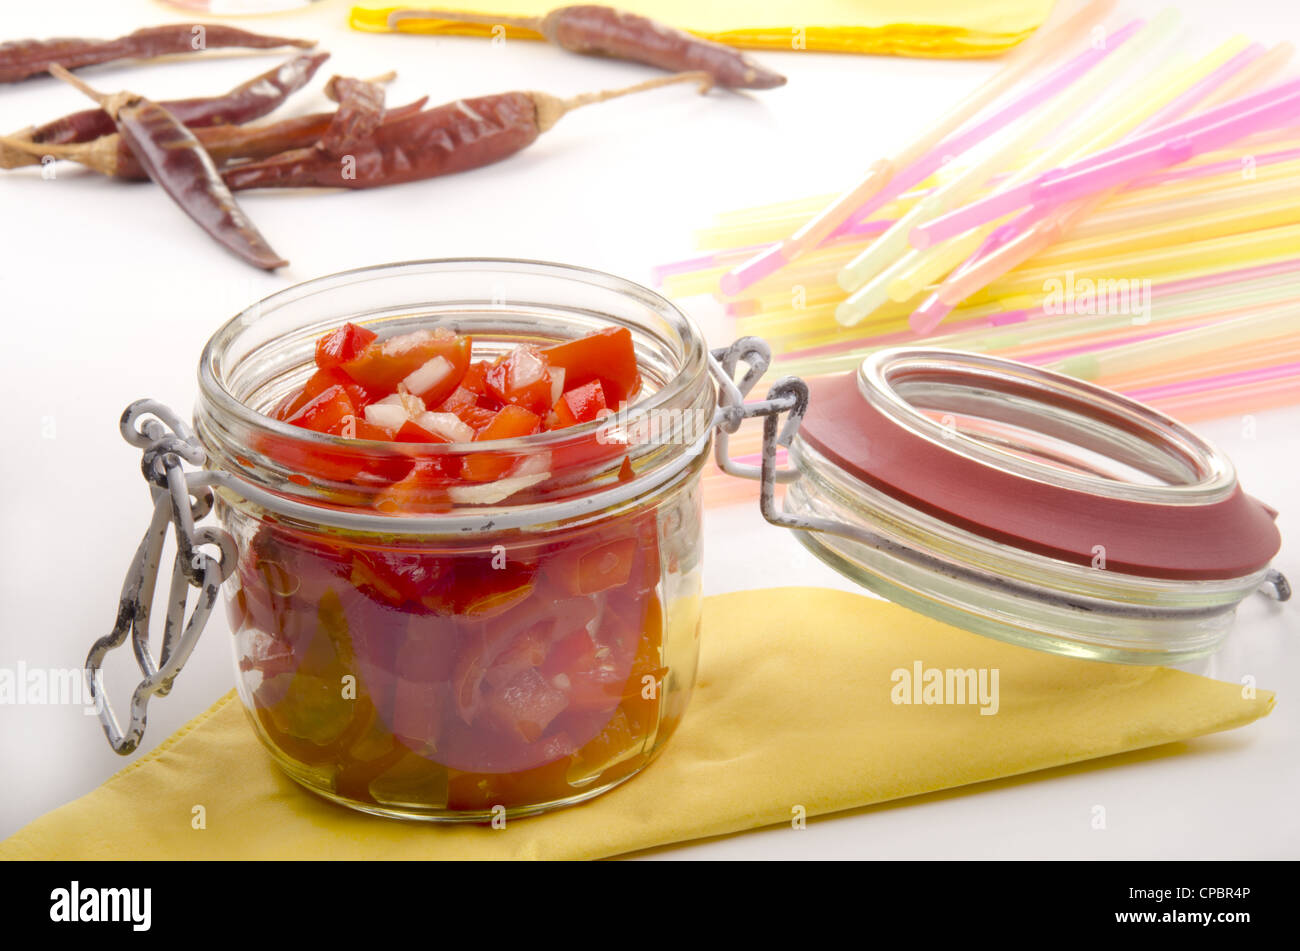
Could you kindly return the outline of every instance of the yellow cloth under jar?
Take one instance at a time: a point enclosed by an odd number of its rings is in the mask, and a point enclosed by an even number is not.
[[[372,817],[330,804],[303,791],[275,767],[256,739],[233,693],[95,791],[35,821],[0,845],[3,859],[362,859],[517,858],[590,859],[789,822],[797,806],[809,817],[1179,741],[1244,725],[1271,712],[1275,695],[1166,668],[1115,665],[1066,658],[985,639],[866,596],[821,589],[785,588],[710,597],[704,603],[700,673],[691,706],[659,760],[627,783],[585,804],[510,823],[503,831],[480,825],[423,824]],[[998,670],[997,713],[982,715],[980,703],[901,704],[902,672],[919,664],[923,670]],[[191,827],[194,805],[205,807],[206,829]]]

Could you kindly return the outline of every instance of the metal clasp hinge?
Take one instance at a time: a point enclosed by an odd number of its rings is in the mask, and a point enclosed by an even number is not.
[[[778,449],[789,449],[808,407],[809,391],[806,382],[795,376],[783,377],[771,386],[764,400],[747,403],[743,399],[771,365],[770,347],[759,338],[743,337],[728,347],[711,351],[710,369],[718,385],[718,411],[714,421],[716,430],[715,455],[718,466],[729,475],[760,481],[760,508],[765,520],[782,527],[805,529],[808,525],[777,510],[775,499],[775,486],[779,483],[789,483],[800,479],[798,470],[778,467]],[[729,438],[745,419],[763,417],[764,427],[759,467],[738,462],[730,457]],[[736,381],[737,366],[743,361],[747,368],[743,376]],[[784,425],[780,423],[782,414],[787,414]]]
[[[184,464],[203,466],[206,454],[192,431],[172,410],[152,400],[139,400],[128,407],[119,423],[124,440],[143,450],[142,471],[149,486],[155,507],[149,526],[128,569],[113,630],[95,642],[86,658],[85,669],[90,693],[109,742],[115,752],[125,756],[137,748],[145,728],[149,698],[166,694],[196,645],[223,583],[235,567],[236,547],[232,536],[220,528],[195,526],[212,510],[214,474],[184,469]],[[106,654],[124,643],[129,632],[142,679],[132,693],[129,725],[123,730],[105,693],[101,667]],[[177,549],[169,588],[166,618],[160,651],[156,659],[150,647],[149,624],[164,541],[169,522],[174,531]],[[199,589],[198,600],[186,619],[190,586]],[[220,552],[216,559],[202,548],[215,545]]]

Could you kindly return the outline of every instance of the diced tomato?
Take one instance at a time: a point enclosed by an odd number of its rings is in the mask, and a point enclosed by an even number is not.
[[[413,421],[408,419],[397,432],[394,437],[395,441],[404,442],[429,444],[434,443],[450,443],[448,439],[425,429]]]
[[[287,419],[288,423],[322,433],[353,436],[355,432],[356,412],[351,400],[342,386],[335,385],[327,388]]]
[[[549,366],[538,348],[521,344],[509,355],[498,360],[487,369],[486,380],[490,392],[503,403],[522,407],[540,416],[546,413],[552,405],[553,385]]]
[[[477,431],[476,441],[483,441],[521,437],[537,433],[540,429],[541,418],[536,414],[518,405],[507,405],[497,412],[489,424]],[[516,457],[508,454],[486,453],[472,453],[466,456],[460,474],[463,479],[475,482],[489,482],[501,477],[518,461]]]
[[[480,433],[494,421],[499,410],[485,408],[481,406],[467,408],[457,414],[465,423],[475,430],[476,434]]]
[[[463,418],[462,413],[478,406],[478,396],[471,390],[462,385],[455,390],[440,404],[435,407],[434,411],[441,413],[452,413]]]
[[[607,405],[614,407],[633,397],[639,387],[639,373],[631,332],[626,328],[617,326],[545,349],[541,352],[552,367],[566,370],[565,389],[573,389],[596,379],[601,381]]]
[[[461,382],[460,386],[480,397],[490,395],[487,380],[488,365],[486,361],[479,361],[468,368]]]
[[[386,392],[394,392],[398,384],[434,358],[441,356],[454,367],[450,384],[446,388],[446,394],[454,390],[469,364],[472,342],[470,337],[458,335],[444,328],[433,330],[422,330],[372,342],[355,358],[342,364],[343,371],[354,380],[368,387]]]
[[[478,433],[476,442],[520,437],[535,434],[540,430],[540,416],[518,405],[507,405],[496,413],[491,423]]]
[[[594,380],[566,392],[555,405],[554,410],[560,427],[565,427],[595,420],[602,410],[608,409],[602,386],[599,380]]]
[[[367,405],[374,401],[374,395],[368,390],[337,369],[321,369],[312,375],[297,394],[283,403],[277,417],[285,421],[313,399],[332,386],[337,385],[342,386],[358,413]]]
[[[434,458],[417,458],[406,476],[385,488],[375,499],[375,508],[390,514],[443,511],[451,507],[447,490],[456,481],[456,473],[462,461],[457,456]]]
[[[372,424],[360,415],[356,420],[355,427],[355,438],[362,440],[385,441],[393,441],[395,436],[394,432],[384,427]]]
[[[323,369],[337,367],[342,364],[356,359],[368,345],[376,339],[377,334],[370,330],[351,323],[347,323],[321,338],[316,345],[315,360],[317,366]]]

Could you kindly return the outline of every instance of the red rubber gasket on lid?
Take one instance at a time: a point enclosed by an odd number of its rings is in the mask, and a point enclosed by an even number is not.
[[[1105,546],[1106,569],[1152,579],[1209,580],[1245,577],[1266,568],[1280,547],[1280,536],[1268,508],[1233,484],[1229,495],[1210,503],[1155,503],[1095,494],[1014,473],[968,456],[907,427],[868,400],[860,391],[857,373],[812,381],[810,403],[797,437],[849,475],[918,510],[981,537],[1038,554],[1086,566],[1093,564],[1095,545]]]

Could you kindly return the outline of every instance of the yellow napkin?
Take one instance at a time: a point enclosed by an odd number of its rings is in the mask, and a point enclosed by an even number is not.
[[[821,51],[939,57],[973,57],[994,55],[1022,41],[1047,18],[1055,0],[800,0],[749,0],[745,2],[701,3],[696,0],[613,0],[610,5],[646,16],[716,41],[739,47],[780,50],[803,49]],[[437,9],[507,16],[538,16],[565,4],[567,0],[450,0],[445,4],[428,0],[410,3],[410,8]],[[489,36],[493,26],[428,20],[402,22],[398,31],[478,36]],[[353,8],[350,23],[355,30],[388,32],[387,14],[398,7],[389,4],[382,6],[363,5]],[[507,26],[507,37],[539,39],[539,34]]]
[[[705,600],[700,677],[692,705],[660,758],[636,778],[586,804],[510,823],[508,828],[400,822],[356,813],[309,795],[281,774],[259,747],[232,693],[156,749],[88,795],[35,821],[0,845],[0,858],[357,858],[594,858],[791,821],[797,806],[811,816],[1186,739],[1243,725],[1270,712],[1274,694],[1263,690],[1247,700],[1239,686],[1168,669],[1121,666],[1058,657],[981,638],[865,596],[820,589],[790,588],[716,596]],[[989,716],[972,704],[894,704],[896,670],[913,670],[918,661],[924,669],[998,669],[998,710]],[[191,828],[196,804],[206,811],[206,829]]]

